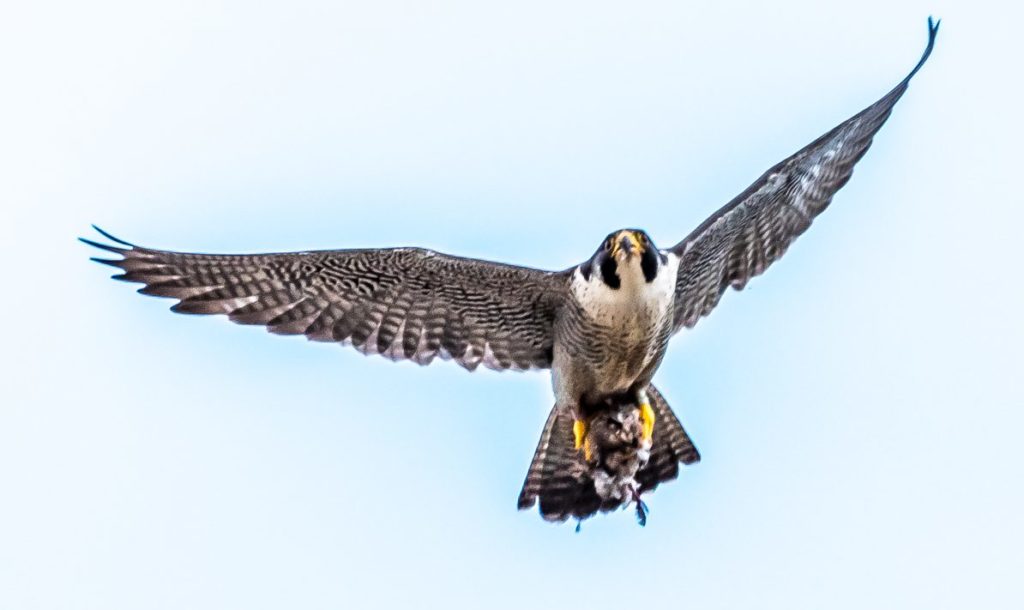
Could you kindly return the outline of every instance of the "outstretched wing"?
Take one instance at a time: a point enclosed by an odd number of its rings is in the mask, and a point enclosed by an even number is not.
[[[691,327],[716,306],[727,287],[742,289],[751,278],[760,274],[784,253],[788,247],[830,203],[834,195],[849,179],[856,163],[866,152],[874,136],[888,118],[893,107],[907,89],[909,82],[926,61],[932,50],[939,23],[928,19],[929,35],[927,47],[917,65],[896,87],[878,101],[770,169],[742,193],[715,213],[691,234],[671,249],[681,258],[676,284],[674,328]]]
[[[252,255],[219,255],[170,252],[134,246],[100,231],[117,246],[83,239],[85,243],[118,254],[120,259],[93,259],[123,269],[116,279],[145,284],[140,293],[177,299],[172,311],[196,314],[226,314],[233,322],[266,326],[273,333],[306,335],[309,339],[350,344],[366,354],[375,354],[427,364],[437,356],[452,359],[471,371],[481,363],[493,369],[547,368],[551,365],[554,316],[566,292],[568,275],[440,254],[429,250],[408,248],[327,251]]]

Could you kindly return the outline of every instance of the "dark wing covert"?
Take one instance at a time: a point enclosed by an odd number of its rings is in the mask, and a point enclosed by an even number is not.
[[[725,290],[730,286],[739,290],[781,256],[793,241],[808,228],[815,217],[827,208],[835,193],[847,182],[857,161],[865,154],[874,136],[889,116],[895,104],[905,92],[911,79],[924,64],[932,51],[939,24],[929,19],[928,44],[917,65],[899,84],[881,99],[770,169],[744,191],[710,217],[687,237],[671,249],[681,258],[676,284],[674,330],[693,326],[716,306]]]
[[[454,360],[471,371],[481,364],[497,370],[547,368],[551,366],[554,317],[566,294],[570,275],[447,255],[423,249],[408,248],[320,251],[271,254],[237,255],[182,253],[143,248],[118,239],[96,228],[117,246],[84,239],[85,243],[120,255],[119,259],[93,259],[124,270],[114,278],[144,284],[139,293],[177,299],[172,311],[195,314],[224,314],[236,323],[266,326],[274,334],[302,334],[312,340],[350,344],[362,352],[427,364],[437,356]]]

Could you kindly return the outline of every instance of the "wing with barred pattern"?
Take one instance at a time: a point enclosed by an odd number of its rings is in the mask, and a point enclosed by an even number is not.
[[[751,278],[765,271],[831,202],[833,196],[850,178],[855,164],[865,154],[874,136],[889,116],[894,106],[906,90],[911,79],[923,65],[931,53],[939,24],[929,19],[929,37],[927,46],[917,65],[896,87],[878,101],[767,171],[741,194],[719,210],[671,250],[680,257],[675,296],[674,331],[694,326],[700,318],[710,313],[728,287],[742,289]]]
[[[124,270],[115,279],[145,284],[140,293],[177,299],[172,311],[195,314],[223,314],[239,324],[263,325],[273,333],[306,335],[309,339],[350,344],[365,353],[428,364],[437,356],[453,359],[469,371],[481,364],[497,370],[549,368],[552,358],[554,317],[568,291],[569,273],[545,271],[447,255],[416,248],[345,250],[249,255],[190,254],[139,247],[99,231],[116,245],[82,239],[86,243],[121,256],[117,259],[93,259]]]

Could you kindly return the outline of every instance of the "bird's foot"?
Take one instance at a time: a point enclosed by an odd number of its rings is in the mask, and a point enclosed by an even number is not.
[[[586,438],[587,432],[587,425],[585,421],[578,419],[576,419],[573,424],[574,442],[574,447],[578,450],[582,448]]]
[[[643,400],[639,406],[639,415],[641,423],[641,431],[642,439],[646,444],[652,441],[655,422],[656,417],[652,408],[647,400]]]
[[[576,419],[573,424],[574,446],[577,451],[583,449],[585,460],[589,462],[592,460],[592,446],[588,434],[588,426],[585,420]]]

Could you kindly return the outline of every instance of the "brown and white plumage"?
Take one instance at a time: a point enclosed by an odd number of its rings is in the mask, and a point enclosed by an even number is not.
[[[642,508],[639,495],[678,475],[679,463],[692,464],[700,458],[681,424],[651,382],[674,332],[693,325],[713,309],[729,286],[739,289],[774,262],[831,202],[931,52],[939,25],[929,20],[928,45],[914,69],[887,95],[775,166],[671,249],[659,250],[643,231],[628,229],[611,233],[590,259],[565,271],[551,272],[448,255],[416,248],[371,249],[244,255],[190,254],[138,247],[99,231],[114,244],[82,241],[120,256],[115,259],[94,259],[124,271],[115,278],[144,284],[140,293],[176,299],[175,312],[225,315],[237,323],[263,325],[273,333],[306,335],[309,339],[349,344],[363,352],[427,364],[437,357],[452,359],[471,371],[481,364],[497,370],[551,368],[556,401],[543,432],[519,500],[520,509],[539,503],[545,519],[582,518],[633,500]]]

